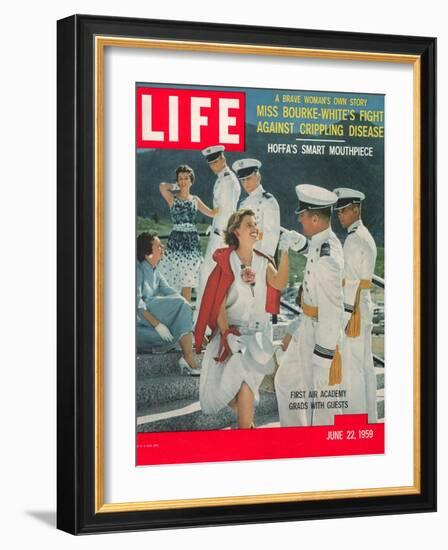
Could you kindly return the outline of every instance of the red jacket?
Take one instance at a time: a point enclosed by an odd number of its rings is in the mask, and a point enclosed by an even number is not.
[[[207,326],[213,331],[217,328],[217,320],[220,308],[234,279],[234,275],[230,263],[230,254],[236,248],[232,247],[227,247],[218,249],[213,253],[213,258],[217,264],[208,279],[203,295],[195,329],[195,348],[197,353],[201,352],[204,337]],[[265,309],[267,313],[278,314],[280,306],[280,292],[268,284]],[[267,258],[273,264],[273,260],[261,252],[254,250],[257,254]]]

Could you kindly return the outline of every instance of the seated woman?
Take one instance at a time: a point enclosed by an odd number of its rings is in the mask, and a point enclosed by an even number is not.
[[[199,236],[195,223],[198,209],[202,214],[213,218],[217,212],[208,208],[199,197],[189,194],[195,178],[193,169],[187,165],[179,165],[176,170],[176,184],[168,183],[160,183],[159,188],[162,195],[170,207],[171,217],[174,225],[167,244],[166,252],[159,268],[170,285],[177,290],[190,302],[191,300],[192,289],[198,286],[199,271],[202,261]]]
[[[253,248],[260,236],[254,213],[251,209],[241,209],[230,216],[225,234],[225,241],[230,247],[216,250],[214,256],[217,265],[207,281],[195,331],[195,343],[197,351],[201,349],[207,324],[211,329],[212,334],[204,355],[200,385],[200,400],[202,411],[206,414],[212,414],[227,406],[231,407],[236,414],[238,428],[253,428],[254,408],[259,400],[259,387],[265,375],[274,371],[272,336],[272,327],[269,314],[279,313],[280,290],[286,287],[288,280],[288,250],[283,250],[278,271],[275,268],[271,259]]]
[[[137,307],[137,322],[136,333],[137,349],[150,348],[154,346],[161,346],[168,350],[173,347],[179,342],[183,356],[178,362],[182,373],[185,369],[189,375],[199,375],[200,371],[197,367],[192,350],[192,330],[193,322],[192,309],[185,299],[169,286],[156,268],[163,255],[163,247],[159,238],[155,234],[143,233],[137,237],[137,291],[136,295]]]

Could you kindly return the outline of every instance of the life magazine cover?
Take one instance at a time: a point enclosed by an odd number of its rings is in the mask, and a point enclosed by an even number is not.
[[[384,375],[384,138],[385,126],[384,95],[331,91],[239,88],[140,83],[136,84],[136,465],[327,456],[383,453],[385,416]]]

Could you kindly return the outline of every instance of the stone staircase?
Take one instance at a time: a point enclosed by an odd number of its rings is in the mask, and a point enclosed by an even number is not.
[[[172,351],[162,354],[141,354],[137,356],[136,388],[137,432],[185,431],[227,429],[236,427],[235,415],[228,407],[213,415],[204,415],[200,409],[199,396],[199,378],[181,374],[178,365],[181,351]],[[266,377],[260,389],[260,400],[255,413],[255,423],[256,427],[279,426],[277,403],[273,387],[273,376]],[[377,367],[377,396],[378,418],[384,419],[384,367]],[[286,331],[287,323],[274,324],[274,341],[279,344]],[[203,354],[196,357],[199,366],[202,361]]]

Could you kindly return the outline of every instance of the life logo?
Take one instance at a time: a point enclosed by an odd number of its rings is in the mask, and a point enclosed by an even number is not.
[[[245,151],[245,93],[209,90],[144,87],[137,87],[136,92],[136,114],[137,148],[187,149],[202,149],[210,145],[219,144],[224,145],[227,151]]]

